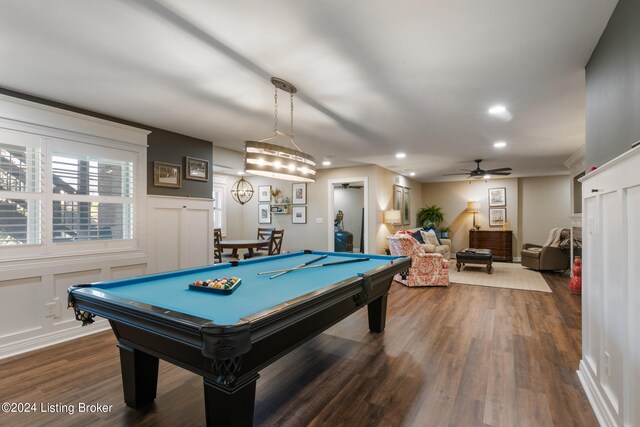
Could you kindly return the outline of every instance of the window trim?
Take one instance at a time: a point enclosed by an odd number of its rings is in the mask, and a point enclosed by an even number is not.
[[[22,193],[7,191],[0,192],[0,197],[15,198],[19,196],[36,195],[41,200],[42,242],[38,244],[0,246],[0,262],[21,260],[28,261],[34,258],[51,258],[89,255],[127,251],[145,251],[146,229],[143,225],[146,214],[146,184],[147,169],[146,142],[149,131],[19,99],[0,94],[0,129],[18,133],[32,141],[38,140],[44,157],[44,167],[40,193]],[[53,242],[52,235],[53,226],[52,209],[53,194],[51,176],[51,158],[54,144],[52,140],[60,144],[68,144],[76,147],[80,144],[84,144],[87,153],[96,154],[117,152],[134,160],[134,188],[133,197],[126,200],[134,205],[133,232],[133,239],[119,240],[104,240],[73,242]]]

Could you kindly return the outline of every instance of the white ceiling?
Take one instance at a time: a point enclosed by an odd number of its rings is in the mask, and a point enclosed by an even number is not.
[[[584,67],[618,0],[400,0],[311,1],[110,0],[64,0],[50,1],[0,0],[0,86],[211,141],[215,144],[241,152],[244,140],[268,137],[273,127],[273,88],[268,78],[280,76],[297,86],[294,118],[297,144],[321,161],[330,156],[334,166],[373,163],[401,173],[414,169],[420,181],[443,180],[442,174],[475,167],[472,159],[483,158],[483,169],[511,166],[516,177],[565,173],[562,163],[584,144]],[[508,106],[513,119],[505,120],[486,114],[489,106],[498,102]],[[281,129],[288,129],[288,93],[280,92]],[[499,151],[491,146],[495,140],[506,140],[509,146]],[[405,160],[395,159],[394,152],[401,150],[409,154]]]

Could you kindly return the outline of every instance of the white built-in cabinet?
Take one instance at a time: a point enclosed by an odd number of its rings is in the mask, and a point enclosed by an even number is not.
[[[578,373],[580,379],[601,424],[607,426],[640,426],[640,147],[636,147],[601,167],[583,178],[583,213],[582,217],[583,251],[582,279],[583,283],[582,306],[582,357]]]
[[[158,196],[148,196],[147,203],[147,222],[148,240],[147,245],[150,271],[156,273],[209,265],[214,263],[213,250],[213,199],[208,199]]]

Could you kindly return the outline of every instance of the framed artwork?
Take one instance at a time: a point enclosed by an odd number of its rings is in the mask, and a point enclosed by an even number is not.
[[[403,196],[404,192],[403,191],[403,187],[398,185],[394,185],[394,190],[393,209],[396,210],[403,211]]]
[[[411,221],[410,214],[410,188],[404,187],[403,190],[403,194],[402,217],[402,221],[403,225],[410,225]]]
[[[269,203],[271,200],[271,186],[269,185],[265,185],[261,186],[258,186],[258,202],[264,202]]]
[[[506,208],[489,208],[489,226],[502,226],[506,221]]]
[[[489,196],[489,207],[499,207],[506,206],[506,190],[505,186],[500,188],[491,188],[488,190]]]
[[[303,205],[307,204],[307,188],[306,183],[292,183],[292,205]]]
[[[207,182],[209,179],[209,162],[206,160],[189,157],[185,157],[185,179],[201,181]]]
[[[154,186],[174,188],[181,188],[182,169],[180,165],[154,161],[153,163],[154,167]]]
[[[295,224],[306,224],[307,222],[307,207],[305,206],[293,206],[292,209],[292,223]]]
[[[259,204],[258,207],[259,210],[259,214],[258,223],[263,224],[270,224],[271,222],[271,218],[270,205],[268,204]]]

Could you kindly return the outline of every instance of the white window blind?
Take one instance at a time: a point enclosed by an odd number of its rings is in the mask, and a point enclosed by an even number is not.
[[[134,190],[134,173],[133,162],[79,154],[70,152],[54,152],[52,158],[52,184],[53,188],[52,205],[52,215],[53,221],[52,236],[53,242],[99,240],[120,240],[133,238],[134,216],[133,196]]]
[[[226,225],[224,220],[225,216],[224,207],[224,197],[226,186],[224,183],[216,182],[216,179],[214,177],[213,190],[213,220],[214,228],[218,228],[222,229],[223,235],[226,235]]]
[[[30,244],[40,244],[42,240],[42,212],[41,208],[42,192],[42,181],[44,161],[38,138],[14,134],[3,130],[0,134],[0,246],[6,246]],[[4,143],[8,140],[17,142],[15,144]]]

